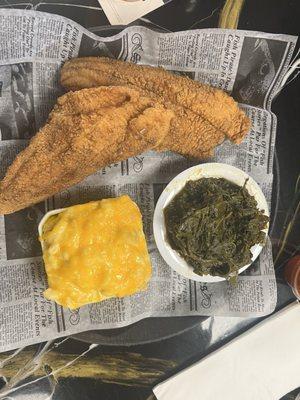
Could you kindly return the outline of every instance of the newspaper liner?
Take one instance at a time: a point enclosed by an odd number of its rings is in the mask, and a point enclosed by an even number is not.
[[[42,203],[10,215],[0,217],[0,352],[88,330],[122,327],[147,317],[196,315],[261,316],[271,313],[275,309],[277,293],[270,241],[265,247],[258,261],[239,277],[237,287],[225,282],[207,284],[190,281],[172,271],[160,257],[153,240],[152,219],[155,203],[166,184],[176,175],[193,164],[190,160],[169,152],[162,153],[148,152],[119,163],[109,165],[86,179],[82,183],[62,192]],[[159,65],[173,72],[186,75],[193,79],[203,81],[232,93],[252,120],[252,130],[240,146],[225,142],[217,148],[213,160],[237,166],[252,176],[260,185],[270,206],[273,176],[272,172],[276,127],[276,117],[270,110],[272,100],[288,67],[296,42],[296,37],[255,32],[211,29],[169,33],[159,33],[139,26],[129,27],[113,37],[101,38],[91,33],[73,21],[56,15],[24,10],[0,10],[1,41],[0,46],[0,133],[1,171],[2,175],[17,153],[27,145],[28,140],[45,121],[57,97],[63,91],[59,86],[59,71],[63,62],[72,57],[92,55],[104,55],[142,64]],[[141,209],[144,220],[144,227],[153,267],[153,276],[146,291],[124,299],[112,299],[73,310],[63,308],[43,297],[46,280],[37,233],[38,223],[46,211],[100,198],[118,195],[128,193]]]

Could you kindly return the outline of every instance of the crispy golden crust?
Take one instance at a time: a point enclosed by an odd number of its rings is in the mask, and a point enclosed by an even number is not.
[[[166,136],[165,141],[161,144],[160,149],[169,149],[185,155],[201,158],[212,154],[214,147],[223,141],[226,137],[236,143],[240,143],[250,129],[250,122],[248,118],[233,99],[223,91],[181,76],[174,75],[161,68],[146,66],[139,66],[131,63],[105,58],[88,57],[69,60],[63,67],[61,73],[61,83],[65,88],[75,90],[87,87],[118,85],[129,85],[139,90],[145,95],[149,96],[174,110],[176,117],[172,122],[170,134]]]
[[[71,92],[61,97],[50,115],[47,123],[32,140],[30,144],[15,160],[0,185],[0,213],[4,214],[16,211],[38,202],[78,182],[104,166],[124,159],[150,149],[174,151],[190,157],[203,158],[211,155],[215,147],[227,137],[237,144],[243,139],[250,127],[250,122],[231,97],[221,91],[183,77],[173,75],[160,68],[141,66],[105,58],[93,58],[73,59],[66,63],[62,70],[61,79],[63,85],[69,89],[83,89],[76,92]]]
[[[156,148],[168,133],[173,113],[151,99],[143,96],[136,90],[124,87],[116,87],[104,88],[86,89],[76,92],[70,92],[60,97],[45,126],[34,137],[27,148],[19,154],[7,172],[5,177],[0,184],[0,213],[5,214],[13,212],[38,202],[80,181],[89,175],[110,163],[119,161],[147,150]]]

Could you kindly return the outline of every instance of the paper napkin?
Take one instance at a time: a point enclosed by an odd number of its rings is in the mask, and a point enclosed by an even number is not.
[[[98,0],[101,6],[107,17],[112,25],[125,25],[160,7],[171,0]]]
[[[300,304],[296,302],[272,316],[218,350],[192,366],[157,386],[153,390],[158,400],[277,400],[286,394],[300,386]]]

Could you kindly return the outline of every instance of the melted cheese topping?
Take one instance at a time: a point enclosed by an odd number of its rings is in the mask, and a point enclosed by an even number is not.
[[[138,207],[127,195],[117,198],[91,202],[86,204],[73,206],[47,219],[42,228],[41,240],[43,249],[43,256],[48,279],[49,288],[44,292],[46,298],[52,300],[65,307],[75,308],[112,297],[121,297],[131,295],[146,288],[151,275],[151,266],[142,225],[142,218]]]

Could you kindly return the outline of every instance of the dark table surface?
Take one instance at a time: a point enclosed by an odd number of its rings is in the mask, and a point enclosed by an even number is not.
[[[177,335],[142,345],[122,346],[99,345],[85,353],[90,348],[88,344],[73,338],[60,339],[52,343],[42,344],[22,349],[1,369],[1,362],[12,353],[0,354],[0,374],[10,379],[11,388],[21,385],[19,389],[12,391],[6,399],[25,399],[82,400],[86,399],[125,400],[144,400],[152,398],[152,386],[201,358],[257,323],[259,319],[245,318],[209,317],[201,318],[184,331],[179,326]],[[285,87],[273,103],[272,109],[278,118],[278,125],[276,149],[277,153],[274,166],[279,197],[278,206],[272,240],[275,257],[285,236],[284,247],[275,265],[278,288],[277,311],[293,301],[295,297],[283,277],[283,268],[286,262],[299,251],[300,224],[299,215],[295,214],[300,198],[299,189],[296,185],[300,170],[300,114],[299,110],[300,98],[300,79],[296,79],[293,83]],[[154,28],[173,31],[200,28],[217,27],[219,15],[224,3],[224,0],[174,0],[163,7],[149,14],[135,23],[150,25]],[[239,21],[238,28],[242,29],[299,35],[300,5],[299,0],[246,0]],[[117,29],[111,28],[96,0],[79,0],[68,3],[63,1],[14,1],[0,0],[0,7],[7,7],[33,9],[62,15],[72,19],[94,32],[101,34],[107,25],[107,35]],[[285,395],[284,399],[295,399],[300,389]],[[53,370],[58,370],[55,378],[42,378]],[[287,237],[285,237],[286,230],[292,220]]]

